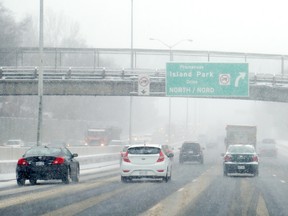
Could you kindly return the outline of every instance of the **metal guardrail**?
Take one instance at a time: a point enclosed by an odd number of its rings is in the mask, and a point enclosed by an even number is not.
[[[157,81],[161,82],[165,81],[166,77],[166,69],[128,69],[123,68],[119,69],[111,68],[107,68],[75,67],[77,68],[68,67],[55,69],[47,67],[44,68],[43,79],[46,80],[110,80],[125,81],[129,80],[133,81],[137,80],[139,74],[146,74],[150,76],[151,81]],[[19,68],[11,67],[0,67],[0,81],[7,80],[37,80],[39,72],[37,67],[23,67]],[[256,74],[250,73],[249,78],[250,84],[259,84],[263,83],[268,84],[273,85],[271,86],[288,84],[288,74]]]
[[[79,67],[75,68],[67,67],[65,68],[54,69],[52,68],[44,68],[43,79],[46,80],[100,80],[98,79],[105,80],[133,80],[137,79],[139,74],[147,74],[151,76],[149,77],[155,81],[165,81],[165,70],[153,69],[125,69],[123,68],[121,69],[105,68],[106,67],[96,68]],[[24,68],[4,67],[6,68],[0,67],[0,80],[25,80],[38,79],[39,71],[37,67],[22,67]]]

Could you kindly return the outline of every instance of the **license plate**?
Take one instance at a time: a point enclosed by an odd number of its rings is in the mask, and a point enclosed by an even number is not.
[[[238,166],[238,169],[245,169],[245,166]]]
[[[147,175],[147,171],[140,171],[139,174],[140,175],[142,176]]]
[[[190,154],[191,154],[195,153],[192,151],[187,152]]]
[[[36,166],[43,166],[44,164],[44,162],[42,161],[38,162],[36,162]]]

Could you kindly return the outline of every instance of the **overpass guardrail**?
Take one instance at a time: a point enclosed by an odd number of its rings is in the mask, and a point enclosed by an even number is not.
[[[134,81],[138,79],[138,75],[142,74],[146,74],[150,76],[151,81],[165,82],[166,78],[166,69],[142,69],[108,68],[102,67],[98,68],[82,67],[68,67],[55,69],[53,68],[45,67],[43,70],[43,79],[46,80],[92,80],[101,80]],[[23,67],[19,68],[11,67],[0,67],[0,81],[11,80],[37,80],[39,75],[39,68],[30,66],[32,67]],[[288,84],[288,74],[281,74],[249,73],[249,78],[250,84],[271,84],[272,86],[279,85],[283,85]]]

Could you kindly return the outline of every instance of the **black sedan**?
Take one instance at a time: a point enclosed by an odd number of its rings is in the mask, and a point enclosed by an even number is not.
[[[30,148],[26,151],[22,158],[19,159],[16,168],[16,178],[18,186],[23,186],[26,180],[30,180],[30,184],[35,185],[37,182],[37,180],[62,180],[63,183],[68,184],[72,181],[73,182],[79,182],[80,167],[78,161],[74,159],[79,155],[77,154],[72,154],[68,149],[64,147],[42,146],[38,146]]]
[[[224,176],[226,176],[231,173],[235,174],[254,174],[254,176],[258,176],[259,172],[259,159],[257,154],[253,145],[230,145],[227,150],[225,154],[221,155],[224,156],[223,167],[223,172]]]

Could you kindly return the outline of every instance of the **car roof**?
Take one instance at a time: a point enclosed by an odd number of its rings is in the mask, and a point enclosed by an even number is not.
[[[243,148],[250,148],[255,150],[253,151],[256,151],[254,146],[249,144],[232,144],[234,145],[229,145],[227,150],[229,150],[231,148],[236,148],[234,147],[238,148],[236,147]]]
[[[9,142],[14,141],[12,142],[17,141],[23,142],[22,141],[21,139],[20,139],[11,139],[7,141]]]
[[[148,147],[154,147],[161,148],[161,144],[134,144],[130,146],[129,147],[129,148],[134,147],[145,147],[143,146]]]
[[[200,143],[195,141],[186,141],[181,145],[200,145]]]

